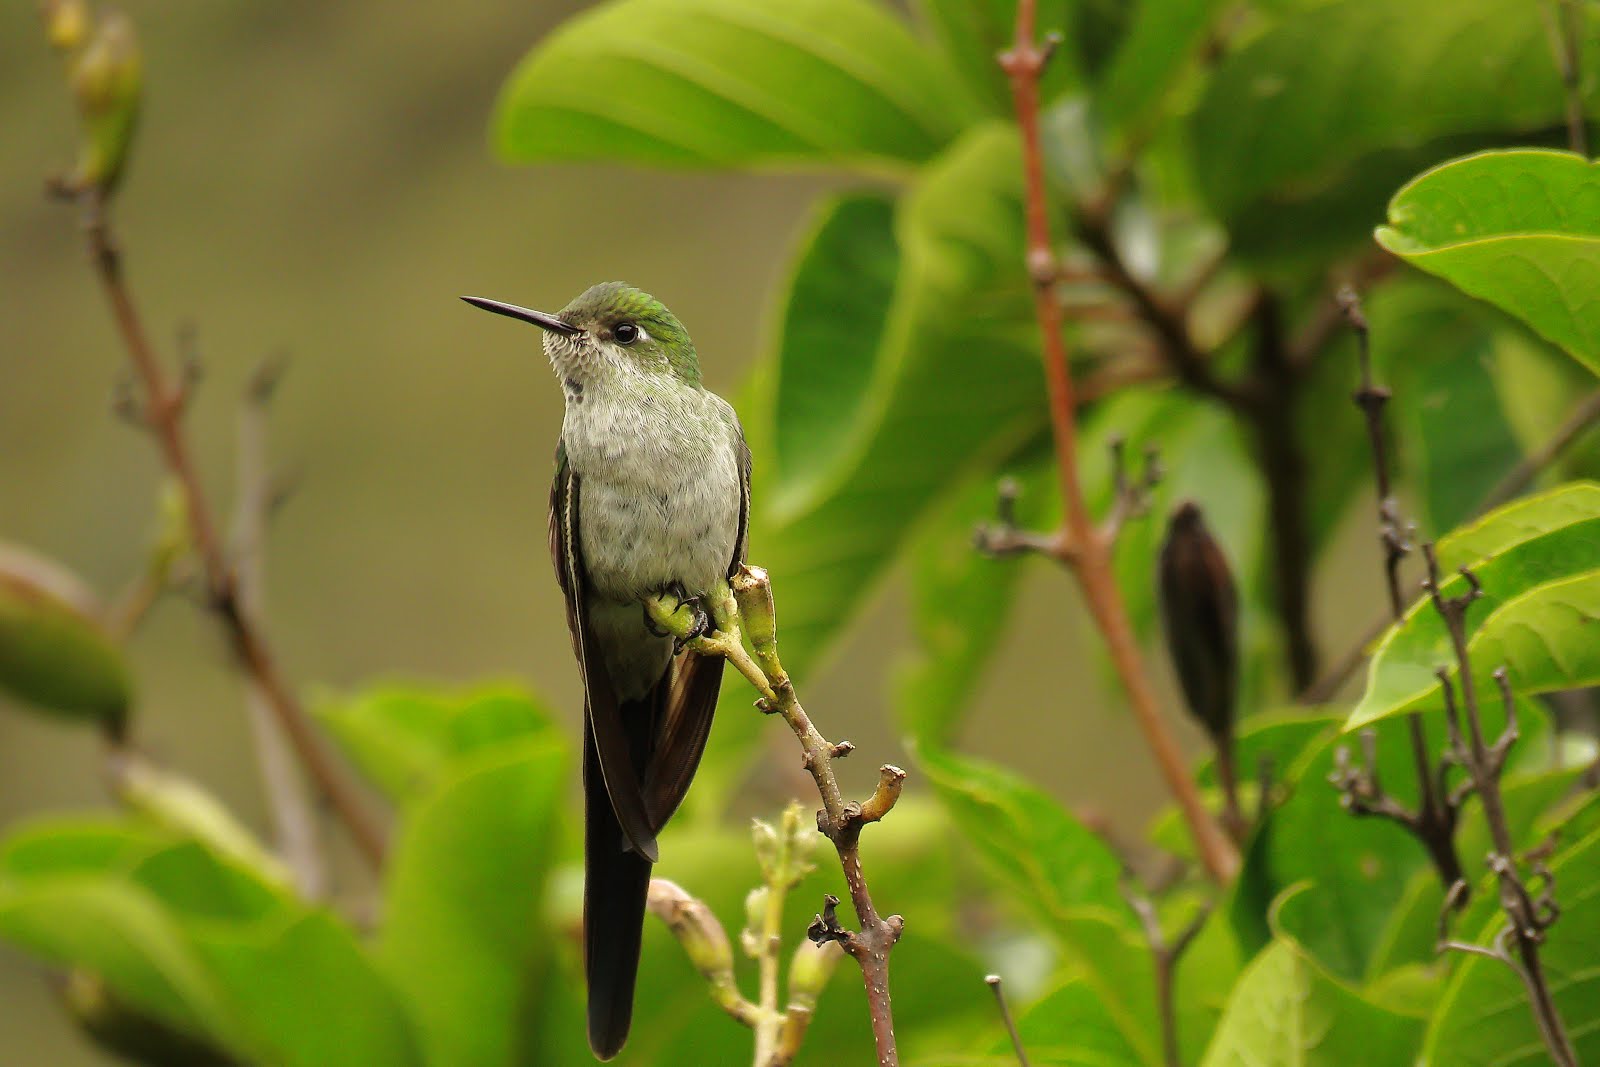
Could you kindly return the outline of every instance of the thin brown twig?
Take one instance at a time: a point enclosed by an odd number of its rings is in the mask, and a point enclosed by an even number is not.
[[[1588,135],[1583,92],[1581,63],[1582,59],[1584,14],[1578,0],[1550,0],[1549,6],[1540,4],[1564,93],[1568,146],[1574,152],[1588,158]]]
[[[1110,566],[1110,548],[1093,524],[1083,498],[1078,464],[1074,389],[1062,336],[1062,310],[1054,290],[1058,262],[1051,243],[1039,125],[1039,80],[1053,46],[1036,39],[1036,0],[1019,0],[1013,45],[999,60],[1008,78],[1021,135],[1028,240],[1026,264],[1033,283],[1035,311],[1041,334],[1065,520],[1054,554],[1074,572],[1098,628],[1103,635],[1137,721],[1196,843],[1196,851],[1211,877],[1221,882],[1229,881],[1240,865],[1237,851],[1202,802],[1177,743],[1163,718]]]
[[[1531,880],[1543,883],[1537,898],[1519,871],[1499,783],[1511,747],[1518,738],[1515,698],[1503,665],[1492,672],[1506,712],[1506,726],[1493,745],[1485,742],[1467,634],[1466,617],[1469,606],[1483,593],[1475,575],[1465,567],[1459,569],[1468,586],[1462,594],[1443,595],[1436,556],[1431,544],[1423,546],[1428,572],[1427,589],[1434,607],[1444,622],[1451,643],[1459,692],[1459,708],[1450,668],[1438,668],[1450,741],[1449,756],[1466,771],[1481,804],[1493,845],[1488,865],[1497,878],[1501,907],[1509,922],[1492,949],[1448,939],[1447,917],[1441,917],[1440,947],[1495,957],[1508,964],[1522,979],[1541,1036],[1557,1067],[1578,1067],[1578,1058],[1550,993],[1539,952],[1547,931],[1560,915],[1553,896],[1553,876],[1541,858],[1534,862]],[[1464,897],[1466,882],[1458,881],[1448,894],[1453,901]]]
[[[1477,506],[1477,514],[1490,510],[1513,499],[1531,484],[1538,474],[1549,466],[1586,431],[1600,422],[1600,390],[1596,390],[1583,397],[1551,435],[1528,454],[1494,486]]]
[[[183,494],[192,542],[201,564],[209,604],[227,633],[239,663],[257,685],[314,782],[349,829],[355,844],[374,868],[381,866],[385,849],[385,835],[331,754],[327,751],[305,711],[283,677],[264,634],[241,602],[237,576],[227,556],[182,428],[182,417],[188,397],[187,384],[170,380],[150,342],[124,276],[121,259],[98,188],[80,189],[76,196],[84,210],[84,228],[91,259],[143,393],[142,420],[156,440],[162,456]]]
[[[1465,794],[1447,790],[1448,762],[1434,768],[1422,715],[1414,713],[1407,716],[1407,728],[1418,792],[1418,806],[1412,811],[1385,792],[1377,772],[1376,729],[1362,732],[1362,763],[1351,764],[1348,748],[1339,748],[1330,781],[1340,790],[1343,807],[1354,815],[1383,817],[1401,826],[1425,848],[1446,891],[1462,879],[1462,866],[1454,839]],[[1389,442],[1384,416],[1391,394],[1389,389],[1373,382],[1369,327],[1355,289],[1346,286],[1337,297],[1347,320],[1356,334],[1361,383],[1351,396],[1365,421],[1374,469],[1380,542],[1384,549],[1384,572],[1391,617],[1396,624],[1403,619],[1406,603],[1402,592],[1399,567],[1412,548],[1393,490]]]

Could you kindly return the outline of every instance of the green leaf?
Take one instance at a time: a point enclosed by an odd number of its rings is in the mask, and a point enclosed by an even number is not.
[[[1461,959],[1445,990],[1430,1025],[1422,1051],[1423,1062],[1458,1065],[1462,1067],[1549,1063],[1548,1055],[1536,1029],[1523,984],[1515,973],[1499,962],[1470,955]],[[1551,864],[1561,909],[1560,919],[1548,931],[1540,952],[1554,1004],[1565,1022],[1580,1062],[1600,1062],[1600,1028],[1593,1025],[1595,1003],[1600,1003],[1600,971],[1594,967],[1594,945],[1600,942],[1600,832],[1595,832],[1557,854]],[[1504,927],[1504,917],[1496,912],[1492,918],[1456,932],[1485,945]],[[1485,886],[1479,894],[1492,899],[1494,891]]]
[[[1497,509],[1441,538],[1436,546],[1441,572],[1449,573],[1500,554],[1513,547],[1570,525],[1600,516],[1600,484],[1592,482],[1573,482],[1533,496],[1525,497]]]
[[[1419,524],[1425,530],[1448,530],[1476,512],[1478,503],[1521,457],[1522,450],[1503,413],[1491,369],[1498,337],[1507,327],[1500,317],[1436,282],[1420,278],[1384,285],[1367,304],[1377,378],[1391,389],[1394,432],[1402,473],[1423,506]],[[1348,388],[1337,389],[1348,422],[1359,423],[1361,418],[1348,403]],[[1354,449],[1367,463],[1370,478],[1370,460],[1365,447]],[[1347,363],[1346,381],[1354,381],[1354,362]]]
[[[1581,605],[1586,602],[1581,585],[1548,593],[1553,609],[1561,612],[1553,633],[1536,617],[1544,601],[1526,599],[1537,594],[1539,587],[1587,573],[1596,563],[1595,538],[1600,537],[1600,518],[1583,518],[1540,534],[1516,524],[1524,517],[1538,524],[1577,502],[1576,496],[1558,504],[1490,516],[1475,527],[1475,545],[1488,543],[1494,537],[1532,537],[1506,545],[1473,567],[1485,593],[1468,610],[1466,624],[1474,649],[1474,662],[1495,656],[1506,658],[1489,662],[1489,669],[1506,662],[1511,668],[1513,683],[1520,693],[1561,687],[1557,683],[1564,676],[1579,677],[1585,668],[1573,662],[1580,675],[1573,675],[1512,632],[1512,627],[1533,623],[1534,642],[1555,636],[1582,644]],[[1439,705],[1437,669],[1455,665],[1447,628],[1426,597],[1410,608],[1403,620],[1389,630],[1380,642],[1369,668],[1366,692],[1345,726],[1351,730],[1389,716]],[[1483,629],[1490,617],[1520,600],[1521,606],[1498,622],[1492,635]],[[1454,595],[1466,589],[1458,574],[1441,585],[1443,595]],[[1441,556],[1461,558],[1461,550],[1441,541]],[[1491,694],[1487,673],[1482,675],[1483,694]]]
[[[896,169],[930,158],[977,115],[978,106],[942,58],[916,39],[905,24],[869,0],[798,0],[780,5],[754,5],[738,0],[613,0],[571,19],[525,57],[504,88],[494,121],[494,141],[510,161],[609,160],[664,166],[856,165],[878,170]]]
[[[918,0],[913,4],[933,37],[964,81],[994,114],[1009,116],[1014,112],[1008,83],[996,57],[1011,46],[1015,36],[1016,0]],[[1036,25],[1039,35],[1071,28],[1084,0],[1043,0],[1037,4]],[[1041,100],[1049,101],[1079,80],[1071,55],[1058,50],[1041,78]],[[1077,44],[1076,34],[1067,33],[1068,41]]]
[[[1128,1041],[1123,1029],[1091,985],[1080,977],[1074,977],[1052,991],[1020,1015],[1017,1021],[1019,1035],[1031,1063],[1061,1067],[1100,1067],[1153,1062]],[[1002,1057],[1011,1052],[1011,1041],[1007,1038],[993,1045],[993,1052]]]
[[[222,990],[188,942],[182,930],[149,892],[117,879],[80,873],[0,884],[0,937],[59,965],[84,967],[101,976],[127,1003],[185,1031],[222,1038],[234,1033]]]
[[[382,969],[409,998],[423,1031],[428,1062],[471,1067],[518,1064],[526,1043],[527,1011],[539,960],[548,952],[548,933],[539,922],[559,803],[566,781],[564,752],[553,739],[519,742],[465,762],[411,808],[394,851],[386,881],[385,919],[377,954]]]
[[[1600,374],[1600,303],[1593,294],[1600,288],[1600,168],[1573,153],[1521,150],[1483,153],[1437,166],[1401,188],[1389,205],[1388,225],[1377,230],[1378,243],[1411,263],[1512,314]]]
[[[188,923],[188,937],[228,997],[258,1059],[285,1067],[319,1067],[332,1063],[382,1064],[386,1067],[419,1067],[422,1062],[410,1022],[394,990],[385,982],[348,927],[327,912],[312,909],[253,924]]]
[[[886,326],[899,268],[899,254],[894,231],[894,200],[880,193],[857,193],[828,200],[818,211],[811,235],[803,242],[790,278],[776,354],[777,374],[772,449],[777,481],[768,490],[780,493],[800,491],[822,479],[838,460],[850,437],[840,429],[851,425],[864,402]]]
[[[109,816],[83,817],[48,816],[34,819],[12,829],[0,847],[0,882],[18,881],[54,875],[126,870],[142,858],[171,843],[174,836],[160,829]]]
[[[1105,126],[1123,141],[1139,138],[1158,117],[1175,84],[1196,61],[1222,5],[1216,0],[1148,0],[1134,5],[1131,21],[1092,93],[1096,109]]]
[[[1051,925],[1078,909],[1095,908],[1126,915],[1127,909],[1120,892],[1121,862],[1107,846],[1046,794],[1005,769],[933,748],[921,748],[917,754],[919,764],[959,830],[1017,902]]]
[[[1342,1067],[1354,1063],[1409,1063],[1421,1031],[1420,1021],[1386,1011],[1324,974],[1291,940],[1275,940],[1248,966],[1233,990],[1225,1013],[1201,1066],[1210,1067],[1247,1063],[1257,1067]]]
[[[541,702],[518,686],[498,684],[458,691],[427,687],[394,685],[375,687],[349,697],[320,699],[313,710],[367,777],[393,799],[401,803],[428,790],[453,760],[482,749],[553,732],[552,718]]]
[[[1273,779],[1289,786],[1291,794],[1274,810],[1249,847],[1230,912],[1242,940],[1251,945],[1261,935],[1260,920],[1269,903],[1294,886],[1305,886],[1277,909],[1278,932],[1287,932],[1324,969],[1349,982],[1364,981],[1387,933],[1390,915],[1407,891],[1413,873],[1427,862],[1425,853],[1403,829],[1389,820],[1351,817],[1340,810],[1337,792],[1329,782],[1339,747],[1349,739],[1332,738],[1310,748]],[[1377,749],[1378,777],[1405,803],[1410,803],[1414,779],[1411,751],[1401,730],[1381,732]]]
[[[981,680],[983,671],[1002,642],[1010,609],[1029,559],[990,559],[973,548],[973,531],[979,523],[994,519],[997,488],[991,479],[982,475],[952,493],[937,515],[931,518],[910,549],[914,628],[919,648],[896,672],[894,702],[902,729],[917,742],[931,746],[953,745],[963,716]],[[1055,468],[1048,450],[1037,446],[1025,451],[1020,469],[1013,470],[1019,486],[1017,522],[1028,529],[1050,529]]]
[[[1468,0],[1444,5],[1431,0],[1331,0],[1287,13],[1220,62],[1191,121],[1192,157],[1199,190],[1234,233],[1234,248],[1255,255],[1302,255],[1320,245],[1345,246],[1361,238],[1395,186],[1433,161],[1562,123],[1563,102],[1543,20],[1521,0]]]
[[[1036,433],[1045,419],[1029,285],[1023,269],[1019,150],[1014,129],[998,122],[971,131],[929,168],[901,202],[896,220],[902,265],[890,321],[864,404],[852,426],[838,430],[850,439],[831,475],[803,498],[766,499],[759,464],[753,544],[758,560],[774,574],[785,666],[802,675],[863,602],[917,522],[955,479],[989,469]]]

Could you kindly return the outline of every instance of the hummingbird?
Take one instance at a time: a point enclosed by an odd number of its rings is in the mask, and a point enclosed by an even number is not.
[[[699,656],[653,625],[643,601],[667,592],[694,607],[697,632],[711,624],[696,601],[738,569],[746,555],[751,457],[733,406],[703,386],[695,347],[680,321],[659,300],[627,284],[595,284],[554,315],[475,296],[462,298],[476,307],[533,324],[543,330],[543,347],[566,397],[550,500],[549,543],[584,689],[585,884],[583,933],[589,1046],[600,1060],[614,1057],[628,1037],[651,866],[658,858],[657,835],[683,799],[704,752],[721,683],[723,659]]]

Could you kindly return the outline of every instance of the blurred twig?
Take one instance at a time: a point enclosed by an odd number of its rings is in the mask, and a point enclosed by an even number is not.
[[[1154,961],[1158,1011],[1161,1023],[1164,1064],[1168,1067],[1181,1067],[1174,992],[1177,965],[1204,926],[1212,911],[1210,903],[1201,906],[1174,938],[1169,939],[1163,930],[1154,903],[1135,886],[1130,875],[1126,875],[1120,885],[1124,898],[1138,917]]]
[[[1020,1067],[1031,1067],[1019,1032],[1016,1026],[1002,987],[1002,977],[997,974],[989,974],[985,979],[995,998],[1000,1016],[1012,1046],[1016,1058]]]
[[[1099,630],[1103,635],[1144,737],[1195,841],[1197,853],[1211,876],[1221,882],[1230,879],[1240,863],[1234,846],[1204,806],[1173,735],[1163,719],[1111,567],[1110,546],[1088,513],[1079,475],[1074,387],[1062,338],[1063,314],[1055,286],[1060,267],[1051,242],[1039,125],[1039,78],[1058,39],[1037,40],[1035,0],[1019,0],[1013,45],[999,60],[1009,81],[1022,143],[1028,243],[1025,262],[1033,283],[1035,311],[1040,330],[1065,518],[1061,531],[1038,545],[1067,566],[1075,575]],[[1203,381],[1210,373],[1204,364],[1185,360],[1178,369]],[[1162,314],[1157,323],[1171,325],[1171,317]],[[1193,350],[1184,345],[1179,353],[1186,358]]]
[[[57,189],[58,195],[70,195],[82,208],[84,233],[90,258],[134,370],[141,391],[140,420],[155,439],[163,459],[181,489],[195,550],[201,563],[208,604],[228,636],[238,661],[257,686],[318,788],[348,828],[359,850],[375,868],[381,865],[386,843],[382,829],[365,807],[354,786],[324,746],[305,711],[281,673],[263,630],[242,604],[237,574],[227,557],[181,423],[189,395],[188,383],[169,378],[148,338],[143,322],[126,282],[119,248],[111,231],[101,190],[91,186],[72,190]]]
[[[268,409],[286,365],[282,357],[271,357],[258,366],[245,390],[238,421],[237,493],[233,537],[241,605],[251,616],[259,618],[263,610],[266,527],[273,507],[274,493],[266,446]],[[288,741],[257,679],[247,678],[245,698],[263,785],[273,818],[277,846],[293,874],[298,890],[309,899],[321,898],[328,890],[327,871],[319,838],[317,813],[307,796]]]

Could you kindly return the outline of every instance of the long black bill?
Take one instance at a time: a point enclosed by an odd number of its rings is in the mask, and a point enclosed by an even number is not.
[[[582,331],[578,328],[570,325],[553,315],[490,299],[468,296],[462,296],[463,301],[481,309],[534,324],[543,329],[565,336],[574,336]]]

